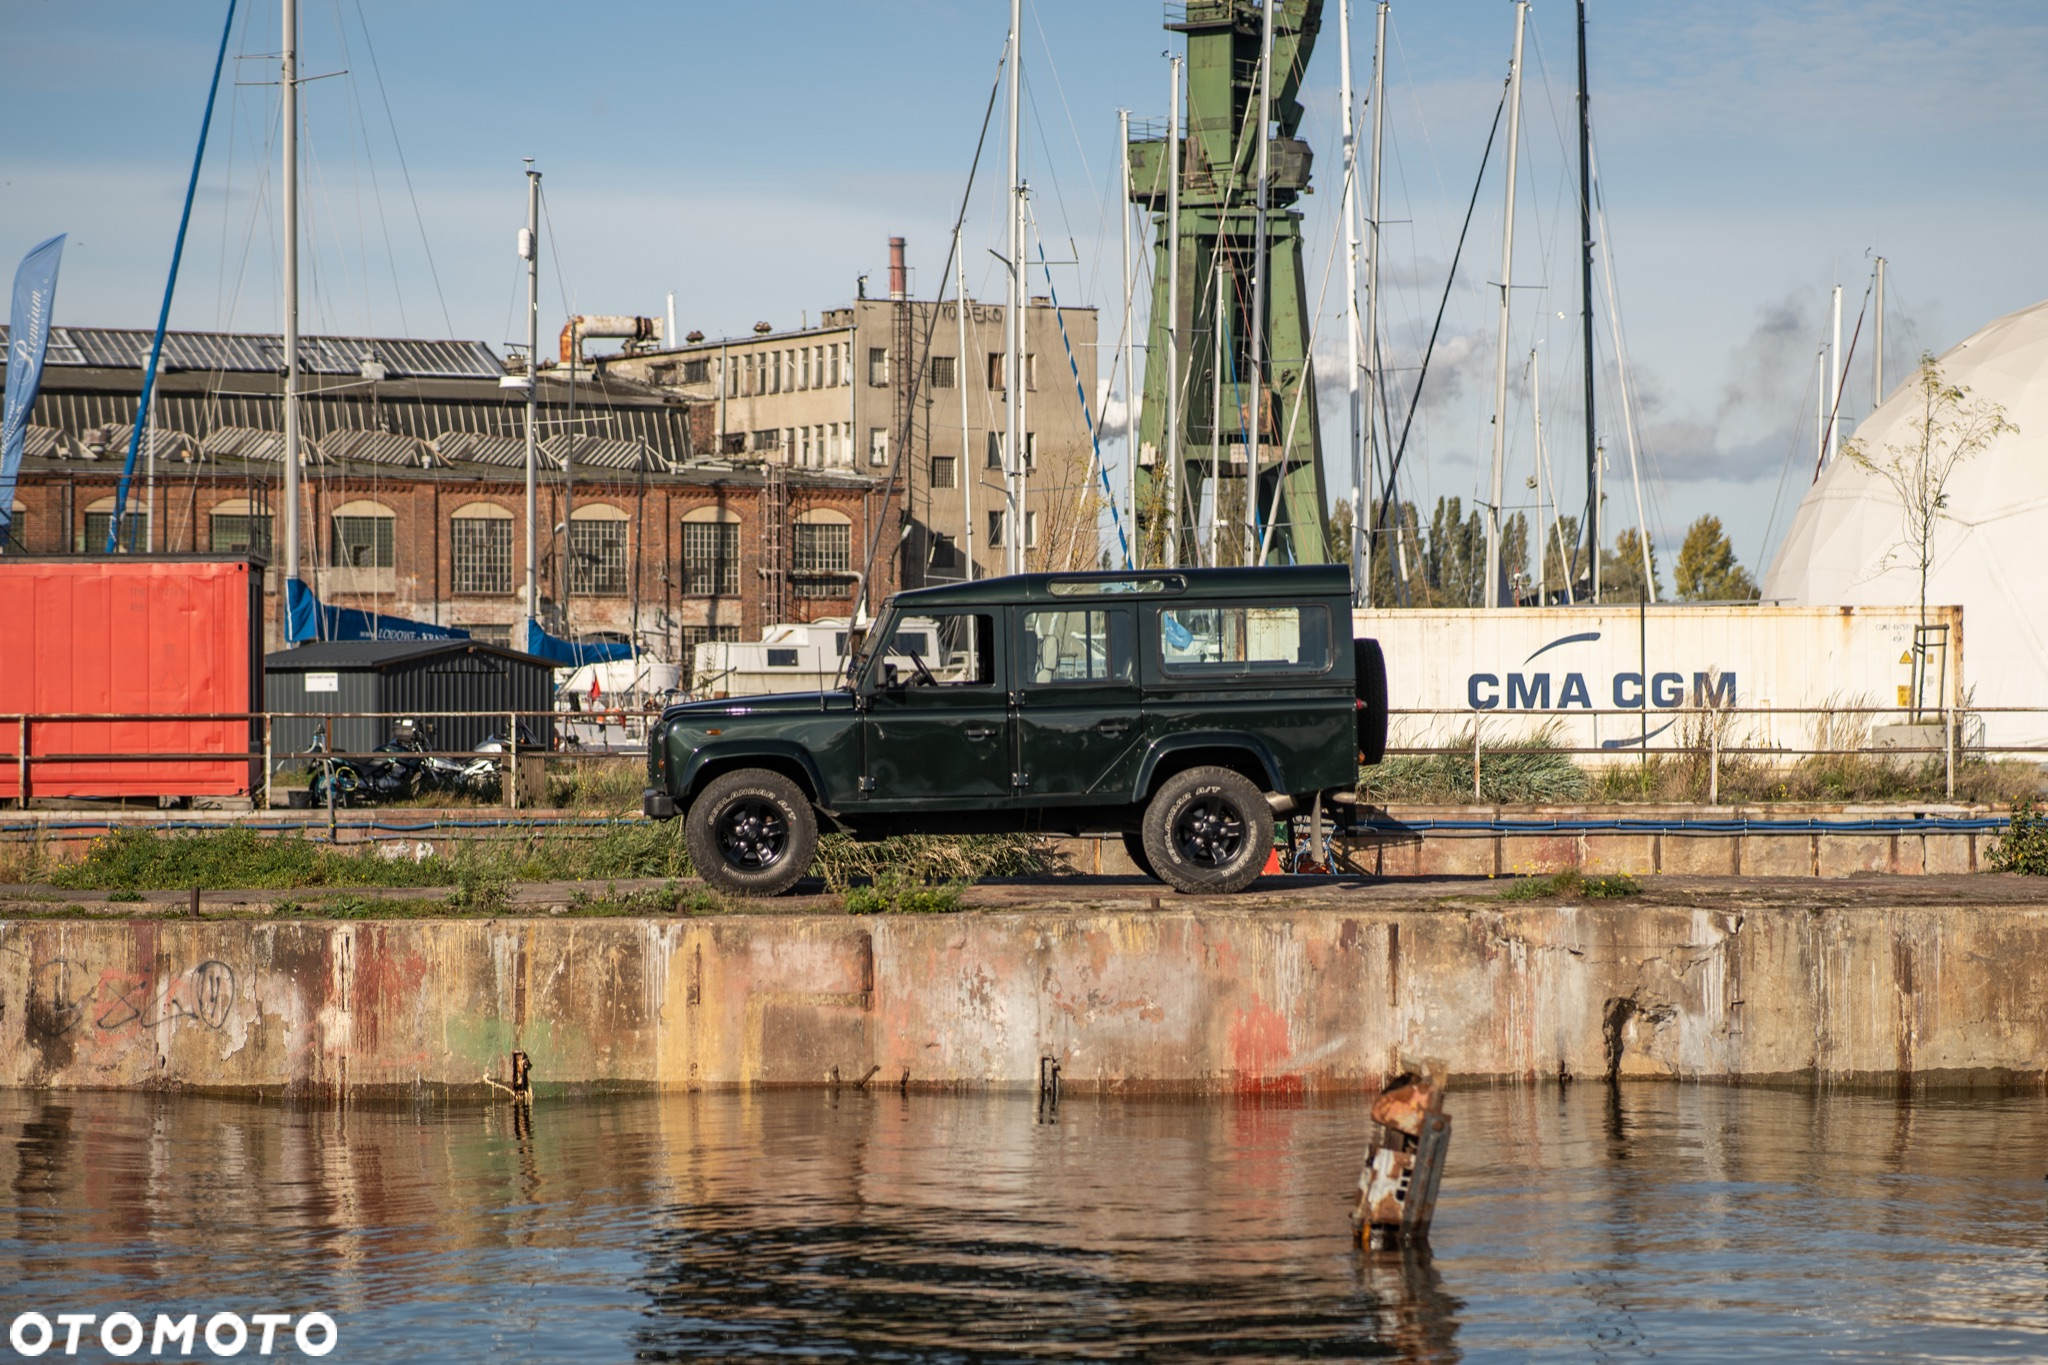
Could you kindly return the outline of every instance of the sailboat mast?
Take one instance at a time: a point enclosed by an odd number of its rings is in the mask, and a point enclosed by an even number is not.
[[[1504,211],[1490,493],[1487,512],[1486,571],[1484,605],[1489,608],[1501,607],[1501,505],[1504,494],[1505,419],[1510,333],[1514,228],[1522,63],[1528,0],[1517,0],[1514,46],[1510,77]]]
[[[1119,108],[1119,154],[1121,185],[1121,228],[1123,303],[1123,358],[1125,401],[1125,499],[1129,526],[1136,527],[1137,395],[1134,385],[1133,355],[1136,340],[1135,325],[1132,318],[1134,295],[1134,275],[1132,255],[1130,166],[1129,161],[1129,110]],[[1132,547],[1134,558],[1133,567],[1142,567],[1142,542],[1135,538]]]
[[[1257,154],[1252,306],[1249,328],[1249,394],[1244,525],[1244,564],[1260,563],[1263,552],[1259,524],[1259,462],[1264,416],[1261,402],[1265,368],[1265,328],[1268,261],[1267,228],[1269,197],[1273,0],[1264,0],[1259,71],[1259,108],[1256,128]]]
[[[1356,184],[1357,167],[1350,34],[1351,0],[1339,0],[1340,105],[1343,172],[1342,212],[1346,236],[1346,287],[1343,312],[1347,363],[1347,401],[1351,474],[1350,507],[1350,563],[1354,602],[1370,606],[1370,594],[1364,571],[1363,488],[1366,479],[1361,413],[1359,326],[1357,302],[1359,241]]]
[[[1377,7],[1372,96],[1371,189],[1369,200],[1368,246],[1369,250],[1366,290],[1365,337],[1366,364],[1369,377],[1364,405],[1367,448],[1364,468],[1369,472],[1377,467],[1378,436],[1381,426],[1378,407],[1381,396],[1380,356],[1377,325],[1381,268],[1381,244],[1380,225],[1383,153],[1384,80],[1388,0],[1380,0]],[[1371,545],[1364,543],[1365,563],[1363,579],[1369,585],[1371,573]],[[1390,500],[1393,494],[1390,486],[1383,494]],[[1354,527],[1360,523],[1354,511]],[[1369,594],[1369,586],[1360,589]]]
[[[1875,331],[1874,337],[1873,382],[1871,405],[1873,409],[1883,401],[1885,395],[1884,382],[1885,275],[1887,262],[1882,256],[1875,259],[1874,311]]]
[[[299,347],[298,108],[297,45],[299,29],[297,0],[282,0],[282,172],[281,195],[282,209],[285,379],[283,401],[284,582],[296,581],[300,574],[300,496]],[[280,584],[280,603],[287,595]]]
[[[1006,321],[1008,326],[1005,407],[1006,431],[1005,468],[1006,516],[1005,561],[1009,573],[1021,573],[1024,567],[1023,544],[1025,531],[1021,492],[1024,457],[1023,406],[1022,391],[1026,374],[1024,308],[1025,300],[1023,202],[1020,161],[1021,57],[1021,0],[1012,0],[1010,6],[1007,168],[1010,199],[1008,229],[1009,276]]]
[[[1531,400],[1533,452],[1537,471],[1536,523],[1533,544],[1536,561],[1537,606],[1549,606],[1547,587],[1547,553],[1544,491],[1540,480],[1545,464],[1542,433],[1539,352],[1532,347],[1529,362],[1529,380]]]
[[[1586,542],[1589,548],[1591,601],[1599,602],[1600,552],[1599,456],[1595,420],[1595,352],[1594,331],[1590,129],[1586,35],[1586,0],[1577,0],[1577,31],[1582,295],[1583,395],[1587,501]],[[1568,581],[1572,575],[1570,564],[1563,567]]]
[[[1839,450],[1839,410],[1844,368],[1842,346],[1842,287],[1838,284],[1833,287],[1831,311],[1831,339],[1829,352],[1828,405],[1826,456],[1832,462]]]
[[[1180,292],[1181,287],[1179,210],[1180,204],[1180,116],[1182,56],[1174,55],[1169,58],[1170,84],[1166,131],[1168,312],[1165,322],[1166,373],[1163,450],[1159,467],[1164,480],[1165,529],[1162,563],[1164,567],[1180,567],[1180,520],[1185,472],[1181,456],[1179,410],[1180,381],[1179,350]]]
[[[965,578],[971,582],[976,576],[976,562],[974,556],[974,514],[973,491],[982,474],[974,467],[970,445],[970,419],[967,379],[968,338],[967,327],[967,280],[964,257],[964,234],[961,225],[955,228],[957,349],[960,356],[958,382],[962,447],[960,470],[963,495],[963,543],[965,558]]]
[[[530,627],[538,622],[538,507],[537,484],[538,452],[538,250],[540,172],[533,169],[529,159],[525,173],[528,179],[527,224],[519,239],[519,251],[527,266],[527,330],[524,518],[526,619]]]

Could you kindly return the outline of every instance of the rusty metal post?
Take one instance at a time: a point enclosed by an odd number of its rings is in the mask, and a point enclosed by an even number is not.
[[[520,795],[518,782],[519,766],[517,711],[508,713],[508,728],[507,755],[508,771],[507,780],[508,806],[514,810],[519,809]]]
[[[1361,1246],[1369,1251],[1426,1243],[1451,1131],[1451,1117],[1441,1112],[1448,1075],[1440,1063],[1426,1062],[1420,1074],[1406,1073],[1393,1077],[1371,1107],[1371,1118],[1379,1127],[1379,1137],[1368,1148],[1352,1218]]]
[[[18,803],[20,808],[26,810],[30,799],[30,765],[29,761],[30,719],[26,714],[19,719],[17,746],[17,759]]]
[[[263,713],[263,760],[264,764],[263,793],[263,808],[267,810],[273,807],[272,777],[274,772],[273,757],[273,741],[271,717],[270,713]]]

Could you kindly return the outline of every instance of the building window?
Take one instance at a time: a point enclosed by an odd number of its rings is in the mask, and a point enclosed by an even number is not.
[[[272,517],[267,514],[215,513],[210,516],[210,548],[214,553],[245,554],[268,558],[271,552]],[[110,518],[108,514],[86,513],[86,540],[89,552],[98,553],[104,548]]]
[[[1004,533],[1005,513],[1001,510],[990,510],[987,514],[987,545],[991,548],[1001,548],[1004,544]]]
[[[626,592],[625,554],[627,521],[621,519],[586,517],[579,514],[569,526],[570,593],[588,595],[616,595]]]
[[[739,588],[739,525],[735,522],[683,522],[682,533],[684,593],[695,596],[737,595]]]
[[[889,355],[886,348],[870,348],[868,352],[868,382],[870,386],[886,386],[889,382]]]
[[[875,427],[870,429],[868,446],[869,461],[872,466],[883,466],[889,464],[889,447],[888,432],[886,428]]]
[[[685,360],[683,364],[683,383],[708,383],[710,379],[710,362],[708,358]]]
[[[1038,548],[1038,519],[1039,515],[1037,511],[1025,511],[1025,548]]]
[[[1037,448],[1036,433],[1027,431],[1025,447],[1025,466],[1028,471],[1035,471],[1037,467]]]
[[[956,387],[956,358],[951,356],[931,356],[930,361],[930,386],[935,389],[951,389]]]
[[[475,642],[506,648],[511,648],[512,627],[507,624],[470,623],[462,626]]]
[[[112,512],[85,512],[85,528],[81,545],[82,552],[90,554],[102,554],[106,552],[108,538],[113,520]],[[130,512],[123,518],[123,537],[126,551],[133,553],[138,551],[142,542],[142,530],[145,518],[138,509]]]
[[[851,572],[851,524],[832,522],[800,522],[794,526],[794,590],[797,597],[826,598],[846,596]]]
[[[451,518],[451,549],[453,569],[453,591],[458,594],[510,594],[513,590],[513,522],[509,516],[488,517],[458,514]]]
[[[757,452],[771,452],[777,450],[780,444],[780,429],[770,429],[754,430],[750,436],[750,448]]]
[[[333,518],[330,548],[330,564],[336,567],[363,568],[393,568],[395,563],[395,518],[387,516],[338,515]]]
[[[1005,363],[1005,352],[990,352],[987,357],[987,388],[999,391],[1006,387]]]
[[[1035,353],[1027,353],[1025,360],[1025,382],[1027,390],[1036,390],[1036,358]]]
[[[27,540],[26,529],[27,514],[25,510],[17,508],[12,513],[6,530],[5,545],[6,552],[12,554],[26,553]]]
[[[955,542],[951,536],[935,533],[931,543],[930,566],[937,569],[953,569],[958,567],[958,552]]]
[[[956,460],[952,457],[933,457],[931,461],[930,478],[930,486],[935,489],[951,489],[956,487]]]
[[[993,470],[1004,469],[1003,450],[1005,434],[992,430],[986,433],[986,449],[985,468]]]

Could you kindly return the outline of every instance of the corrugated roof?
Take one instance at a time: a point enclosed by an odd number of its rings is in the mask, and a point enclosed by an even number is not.
[[[311,375],[360,375],[364,362],[375,361],[384,365],[387,377],[497,379],[506,371],[489,346],[477,341],[304,336],[300,338],[300,370]],[[285,370],[283,338],[275,334],[168,332],[161,365],[180,370],[278,374]],[[45,365],[137,369],[145,367],[154,333],[148,330],[73,327],[52,327]],[[4,353],[9,328],[0,323],[0,353]]]
[[[413,467],[423,466],[423,443],[410,436],[389,432],[348,429],[333,432],[318,441],[319,454],[327,461],[352,461]]]
[[[459,640],[317,641],[265,655],[265,671],[352,670],[375,669],[443,654],[475,654],[548,669],[555,667],[548,659],[480,641]]]

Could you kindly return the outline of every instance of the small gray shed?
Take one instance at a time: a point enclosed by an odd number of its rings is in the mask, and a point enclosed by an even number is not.
[[[527,736],[545,747],[551,742],[551,722],[546,714],[553,707],[553,664],[544,658],[472,640],[313,642],[265,657],[266,699],[274,716],[272,746],[277,761],[310,750],[327,716],[348,713],[395,713],[435,725],[428,748],[438,751],[467,751],[507,726],[506,713],[520,711]],[[337,719],[333,750],[345,752],[370,752],[390,737],[393,719]],[[492,715],[464,716],[464,712],[488,712]]]

